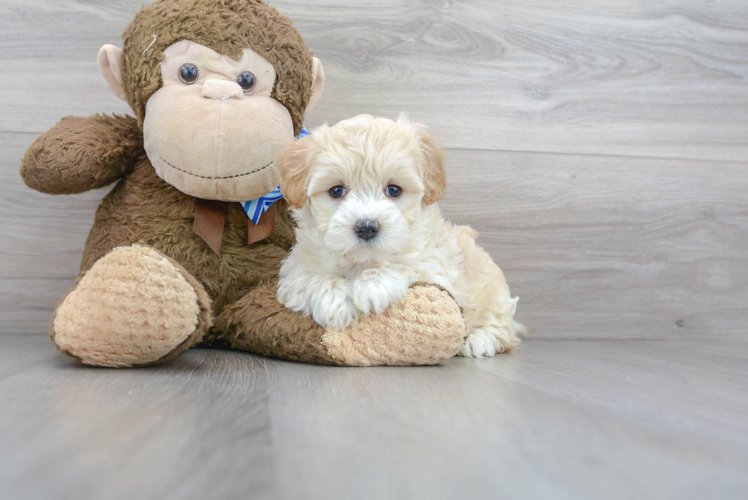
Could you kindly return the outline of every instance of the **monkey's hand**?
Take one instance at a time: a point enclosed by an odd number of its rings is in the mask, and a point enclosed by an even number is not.
[[[456,354],[464,344],[465,328],[460,309],[452,297],[437,286],[418,283],[410,287],[404,300],[388,308],[383,314],[362,316],[357,323],[344,329],[325,329],[317,324],[312,317],[288,309],[277,301],[277,284],[271,283],[262,285],[234,303],[227,306],[216,320],[208,339],[227,341],[233,348],[284,359],[324,364],[354,366],[397,365],[428,365],[440,363]]]
[[[95,115],[87,118],[77,117],[65,117],[50,130],[42,135],[30,146],[23,159],[20,173],[25,183],[33,189],[50,194],[73,194],[106,186],[133,169],[139,157],[144,154],[142,134],[135,119],[128,116],[119,116]]]

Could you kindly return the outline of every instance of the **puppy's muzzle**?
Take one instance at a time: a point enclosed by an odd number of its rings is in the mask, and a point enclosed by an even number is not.
[[[357,237],[365,241],[368,241],[374,238],[378,235],[380,228],[379,222],[372,220],[358,220],[355,225],[354,228]]]

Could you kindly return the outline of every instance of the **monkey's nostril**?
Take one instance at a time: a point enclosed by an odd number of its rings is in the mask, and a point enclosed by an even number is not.
[[[358,220],[354,226],[354,230],[357,237],[365,241],[368,241],[374,238],[378,235],[380,228],[378,221],[372,220]]]

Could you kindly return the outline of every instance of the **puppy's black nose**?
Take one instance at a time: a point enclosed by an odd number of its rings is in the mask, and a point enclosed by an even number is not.
[[[360,220],[356,222],[354,227],[357,237],[363,240],[368,241],[376,237],[379,231],[380,227],[378,222],[373,220]]]

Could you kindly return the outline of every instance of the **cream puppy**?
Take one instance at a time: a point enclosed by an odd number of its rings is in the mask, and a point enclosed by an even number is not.
[[[467,335],[466,343],[461,352],[462,356],[484,357],[511,350],[518,345],[522,326],[512,320],[518,298],[512,298],[502,272],[486,252],[475,243],[476,232],[465,226],[454,226],[444,220],[435,202],[443,198],[447,184],[443,153],[423,126],[411,123],[403,114],[397,121],[361,115],[330,127],[325,125],[287,148],[278,160],[281,178],[281,190],[292,208],[297,227],[297,243],[281,266],[278,294],[279,301],[292,310],[309,314],[322,326],[341,329],[355,323],[361,314],[381,313],[404,298],[410,285],[416,282],[436,283],[450,292],[463,311]]]

